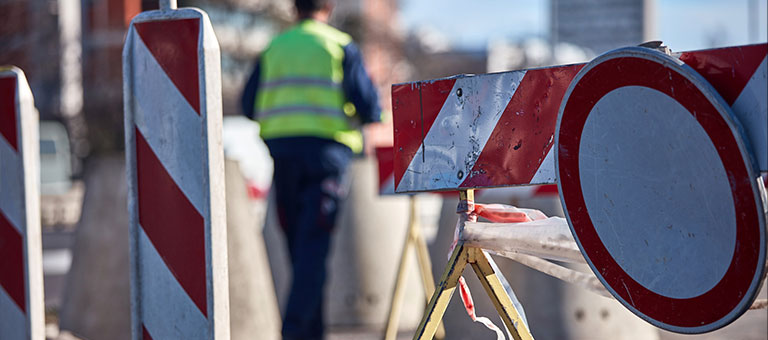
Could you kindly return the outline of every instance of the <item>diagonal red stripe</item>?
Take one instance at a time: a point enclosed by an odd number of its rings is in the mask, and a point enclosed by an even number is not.
[[[393,147],[377,147],[375,150],[378,163],[379,177],[379,188],[381,189],[387,180],[393,175],[394,157]]]
[[[176,279],[203,314],[207,317],[206,272],[204,219],[178,187],[154,153],[140,131],[136,127],[136,148],[139,214],[140,224]]]
[[[760,64],[766,57],[768,53],[768,44],[751,45],[705,50],[681,53],[680,59],[699,73],[711,84],[730,106],[734,103]]]
[[[585,64],[567,66],[528,70],[519,85],[490,136],[484,148],[469,175],[459,187],[464,188],[522,184],[529,184],[554,142],[554,135],[560,103],[571,81]]]
[[[198,73],[198,43],[200,19],[188,19],[153,21],[134,24],[136,30],[144,43],[162,68],[181,93],[197,113],[200,114],[199,80]]]
[[[394,158],[395,186],[397,187],[406,170],[421,146],[423,138],[430,129],[455,84],[455,79],[445,79],[420,83],[396,85],[392,87],[392,96],[394,135]]]
[[[15,76],[11,77],[4,77],[0,78],[0,133],[16,151],[18,151],[17,130],[16,105],[15,101],[16,93],[17,80]]]
[[[142,339],[145,340],[153,340],[153,339],[148,331],[144,325],[142,325]]]
[[[25,284],[24,270],[23,241],[22,236],[11,224],[0,210],[0,287],[1,285],[24,314],[26,311]]]

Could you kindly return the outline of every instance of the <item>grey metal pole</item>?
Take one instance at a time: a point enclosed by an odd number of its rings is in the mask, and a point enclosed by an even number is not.
[[[170,10],[177,9],[177,0],[159,0],[159,9],[162,10]]]

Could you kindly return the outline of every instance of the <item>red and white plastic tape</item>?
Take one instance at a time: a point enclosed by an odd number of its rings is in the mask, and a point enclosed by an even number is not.
[[[554,67],[469,76],[458,76],[449,78],[393,85],[392,90],[395,154],[394,158],[395,190],[397,193],[556,183],[553,155],[554,132],[559,109],[563,96],[571,81],[584,64]],[[765,94],[768,89],[766,65],[767,44],[759,44],[681,53],[679,58],[703,76],[724,98],[744,127],[758,165],[761,171],[768,171],[768,103]]]
[[[123,50],[124,100],[126,145],[131,223],[132,330],[134,339],[208,339],[229,337],[228,287],[223,153],[221,137],[222,125],[220,58],[219,47],[207,15],[201,10],[187,8],[176,10],[160,10],[141,13],[132,21]]]
[[[40,222],[39,169],[39,121],[32,94],[22,71],[16,67],[0,68],[0,339],[44,339],[44,309],[41,234]]]

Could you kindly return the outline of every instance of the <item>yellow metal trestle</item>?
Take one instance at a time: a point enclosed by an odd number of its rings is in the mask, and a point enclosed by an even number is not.
[[[401,311],[407,267],[407,259],[410,248],[415,248],[417,256],[422,283],[424,288],[426,303],[429,303],[429,299],[435,290],[435,284],[432,277],[432,270],[431,263],[426,242],[421,233],[420,227],[417,216],[417,204],[415,196],[410,196],[410,220],[399,264],[397,276],[392,298],[390,305],[384,338],[386,340],[394,340],[397,335],[399,315]],[[440,324],[435,337],[441,340],[444,336],[444,327]]]
[[[490,262],[489,255],[483,249],[465,246],[461,241],[456,246],[441,278],[440,282],[429,303],[415,335],[413,340],[427,340],[432,339],[436,332],[460,278],[467,264],[471,264],[473,269],[513,338],[517,340],[532,340],[533,338],[518,312],[514,307],[510,298],[504,289]],[[474,209],[474,196],[472,190],[461,191],[458,211],[460,215],[460,226],[463,226],[464,222],[476,219],[471,213]]]

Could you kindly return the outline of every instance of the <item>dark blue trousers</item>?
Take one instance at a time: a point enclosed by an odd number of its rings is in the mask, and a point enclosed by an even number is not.
[[[267,139],[266,143],[274,160],[274,173],[273,188],[276,192],[277,214],[286,239],[292,267],[292,281],[282,327],[283,339],[320,339],[324,338],[323,311],[324,289],[327,274],[326,263],[329,252],[331,236],[340,204],[347,192],[345,176],[352,154],[349,148],[334,141],[311,137]]]

